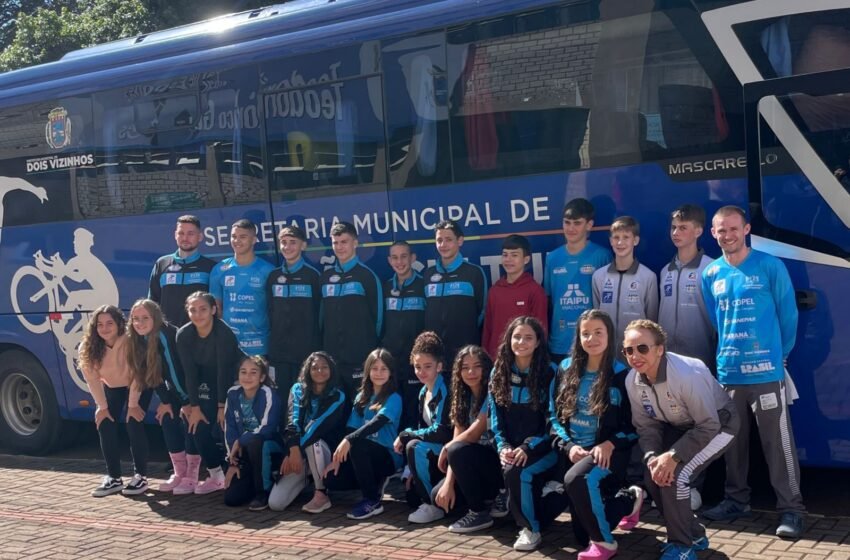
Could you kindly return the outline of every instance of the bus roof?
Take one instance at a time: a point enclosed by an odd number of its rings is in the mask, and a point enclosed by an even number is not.
[[[0,75],[0,107],[4,107],[84,94],[159,78],[232,67],[281,56],[327,49],[351,43],[416,32],[484,17],[559,4],[556,0],[495,0],[485,3],[456,0],[338,0],[328,5],[328,0],[303,0],[292,5],[323,6],[316,14],[308,10],[288,14],[292,19],[300,14],[297,26],[285,14],[240,24],[221,36],[212,31],[178,33],[171,39],[130,46],[123,40],[110,49],[97,50],[88,56],[80,56]]]
[[[243,43],[268,37],[381,15],[436,3],[428,0],[296,0],[259,9],[221,16],[204,21],[93,46],[68,53],[61,60],[0,74],[0,90],[54,80],[100,70]]]

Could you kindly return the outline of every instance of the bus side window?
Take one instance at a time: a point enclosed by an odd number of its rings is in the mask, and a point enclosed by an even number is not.
[[[374,74],[377,70],[374,44],[365,43],[359,46],[359,51],[318,53],[313,60],[307,57],[276,62],[262,67],[261,79],[266,86],[263,97],[272,198],[281,198],[322,196],[347,192],[354,186],[384,188],[386,181],[386,156],[381,79],[378,75],[357,77],[357,73]],[[317,69],[326,69],[326,73],[316,76]]]
[[[390,184],[395,188],[447,183],[451,182],[447,98],[445,33],[440,32],[385,41],[382,46],[382,59],[387,119]]]
[[[585,6],[567,6],[502,17],[450,29],[447,38],[450,119],[455,180],[459,181],[546,172],[587,167],[587,156],[583,150],[587,129],[590,99],[592,95],[591,72],[598,31],[589,20],[597,16]]]
[[[95,174],[91,149],[92,139],[91,104],[89,97],[76,97],[49,101],[0,111],[0,230],[13,226],[70,220],[79,216],[74,192]]]

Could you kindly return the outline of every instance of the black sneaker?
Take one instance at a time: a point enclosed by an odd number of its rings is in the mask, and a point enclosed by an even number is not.
[[[804,518],[802,514],[794,512],[786,512],[781,515],[780,523],[776,530],[775,534],[779,537],[787,539],[798,539],[802,535],[804,528]]]
[[[260,494],[255,497],[249,504],[248,509],[252,511],[262,511],[268,508],[268,496],[265,494]]]
[[[104,476],[100,485],[91,492],[91,496],[96,497],[102,497],[121,492],[123,488],[123,482],[121,478],[113,478],[108,475]]]
[[[468,513],[449,526],[448,531],[455,533],[469,533],[485,529],[491,527],[494,522],[492,517],[489,511],[475,512],[469,509]]]
[[[504,489],[499,491],[494,500],[491,507],[490,512],[491,517],[496,518],[503,518],[507,516],[509,512],[509,498],[507,490]]]
[[[148,487],[147,479],[143,476],[138,474],[135,474],[129,483],[122,489],[122,494],[129,496],[142,494],[147,491]]]

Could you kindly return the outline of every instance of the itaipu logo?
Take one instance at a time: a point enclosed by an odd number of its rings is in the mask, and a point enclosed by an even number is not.
[[[48,122],[45,129],[46,139],[49,146],[54,149],[61,149],[71,144],[71,120],[69,119],[67,110],[62,107],[58,107],[51,110],[48,115]]]

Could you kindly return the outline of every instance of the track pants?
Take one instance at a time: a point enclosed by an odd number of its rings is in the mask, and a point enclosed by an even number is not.
[[[359,487],[365,499],[374,500],[380,500],[383,480],[395,473],[396,467],[390,450],[371,440],[364,438],[353,438],[351,442],[348,460],[340,465],[339,471],[336,475],[331,471],[325,480],[328,490],[351,490]]]
[[[274,371],[274,379],[276,388],[282,405],[280,418],[284,419],[288,418],[288,405],[289,395],[291,388],[297,380],[300,373],[300,369],[301,365],[287,362],[275,362],[270,364]]]
[[[232,507],[245,505],[255,498],[267,492],[271,485],[271,480],[264,471],[264,459],[263,448],[266,440],[258,436],[250,438],[242,447],[239,462],[240,476],[232,478],[229,486],[225,491],[224,500],[226,505]]]
[[[710,442],[687,463],[680,463],[674,472],[674,482],[670,486],[660,487],[653,481],[648,469],[645,480],[646,488],[658,506],[665,520],[667,530],[668,542],[673,542],[690,547],[695,540],[705,536],[705,528],[698,521],[691,508],[690,501],[691,487],[701,472],[724,453],[731,446],[738,428],[738,420],[735,416]],[[663,446],[666,452],[685,432],[664,423]]]
[[[125,420],[129,391],[129,387],[120,387],[112,388],[104,386],[108,410],[114,421],[107,419],[103,420],[98,429],[98,433],[102,452],[109,476],[113,478],[121,478],[119,423]],[[147,477],[147,466],[149,451],[148,442],[143,423],[130,419],[126,424],[126,431],[129,441],[131,454],[135,473]],[[146,390],[140,395],[139,406],[146,412],[152,397],[152,390]]]
[[[626,472],[630,457],[630,450],[612,454],[610,469],[604,469],[596,465],[592,457],[586,457],[571,466],[564,477],[564,483],[569,498],[573,529],[579,543],[583,546],[589,545],[590,541],[613,543],[614,538],[611,532],[623,517],[631,513],[634,506],[634,498],[630,492],[622,491],[620,481],[625,480]]]
[[[410,440],[407,445],[405,452],[412,479],[412,488],[416,495],[416,503],[432,503],[431,497],[434,486],[443,479],[445,475],[438,467],[438,460],[443,444],[425,442],[421,440]]]
[[[195,445],[202,458],[204,465],[207,469],[213,469],[217,467],[221,467],[226,470],[227,466],[225,462],[223,450],[219,445],[220,438],[217,436],[222,431],[218,428],[217,419],[218,405],[215,399],[201,397],[199,401],[200,408],[204,415],[208,419],[208,423],[201,422],[197,425],[195,433],[192,436]]]
[[[458,442],[449,443],[447,450],[449,465],[453,471],[457,493],[457,504],[456,509],[466,508],[475,512],[481,512],[489,509],[486,501],[493,500],[500,489],[504,487],[500,462],[495,448],[476,443]],[[432,495],[440,490],[437,484]]]
[[[172,412],[171,416],[164,416],[161,423],[161,426],[166,447],[169,453],[178,453],[185,452],[190,455],[198,455],[198,451],[194,439],[188,432],[188,423],[180,416],[181,406],[171,403],[170,405]]]
[[[736,437],[726,454],[726,497],[741,503],[749,503],[751,490],[747,481],[749,466],[749,447],[751,416],[754,416],[768,468],[771,484],[777,497],[777,508],[779,512],[805,512],[800,486],[800,468],[786,400],[785,382],[777,382],[749,385],[727,385],[725,389],[734,402],[740,421],[740,428]]]
[[[324,480],[322,476],[325,469],[332,459],[332,453],[326,442],[321,439],[302,450],[303,460],[302,468],[300,473],[291,473],[280,478],[273,486],[269,498],[269,508],[276,511],[283,511],[289,506],[307,485],[307,474],[311,474],[316,490],[325,490]]]
[[[505,485],[509,492],[511,510],[518,526],[538,532],[558,516],[567,506],[566,496],[557,492],[553,492],[542,498],[542,488],[546,482],[552,480],[559,480],[563,477],[557,473],[558,458],[555,451],[549,451],[545,455],[529,461],[526,465],[519,467],[511,465],[503,465],[503,472]]]

